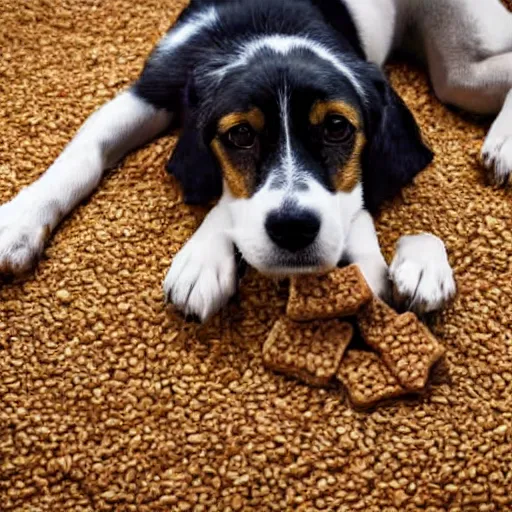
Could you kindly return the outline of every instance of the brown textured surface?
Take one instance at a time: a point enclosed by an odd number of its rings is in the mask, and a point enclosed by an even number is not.
[[[337,269],[325,275],[316,275],[302,276],[297,279],[291,279],[290,294],[286,312],[289,317],[298,321],[303,321],[326,318],[333,318],[353,315],[367,302],[371,299],[372,293],[357,265],[350,265],[343,268]]]
[[[296,377],[309,384],[319,386],[326,385],[335,375],[345,351],[352,338],[353,332],[352,326],[348,323],[337,320],[319,321],[304,323],[298,323],[286,318],[282,318],[275,323],[263,347],[263,359],[266,366],[270,369]]]
[[[383,360],[402,385],[409,390],[414,391],[422,390],[425,386],[432,367],[444,353],[444,348],[440,343],[412,312],[397,315],[389,306],[379,299],[375,298],[361,310],[358,316],[358,324],[364,340],[381,355]]]
[[[372,352],[350,349],[345,355],[337,372],[337,378],[343,383],[346,388],[351,401],[355,406],[362,407],[370,407],[376,404],[380,401],[400,396],[406,394],[407,390],[403,388],[378,355]]]
[[[242,289],[242,304],[206,328],[191,327],[162,309],[161,281],[173,255],[197,226],[195,217],[180,201],[162,166],[174,140],[165,139],[128,158],[122,168],[111,173],[93,198],[64,222],[36,273],[21,283],[4,285],[0,290],[0,504],[4,511],[126,511],[242,509],[251,506],[257,510],[326,509],[348,511],[503,511],[512,509],[512,370],[512,337],[509,326],[512,315],[512,199],[510,193],[485,187],[477,157],[487,125],[475,125],[441,106],[432,96],[422,73],[399,65],[392,70],[393,83],[413,109],[437,155],[434,165],[379,218],[378,232],[388,259],[399,235],[427,229],[444,238],[459,284],[459,296],[432,328],[447,349],[446,367],[425,399],[398,403],[371,413],[356,412],[339,400],[339,392],[310,388],[263,369],[260,347],[286,303],[282,293],[270,282],[251,273]],[[47,167],[89,112],[135,77],[147,53],[181,5],[173,0],[126,1],[70,0],[63,2],[4,0],[0,9],[0,197],[5,201]],[[61,303],[57,291],[68,290],[70,297]]]

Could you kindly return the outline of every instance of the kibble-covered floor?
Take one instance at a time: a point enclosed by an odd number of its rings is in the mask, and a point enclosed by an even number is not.
[[[271,326],[283,310],[285,295],[274,283],[250,273],[242,286],[241,303],[206,327],[185,324],[181,317],[163,308],[161,282],[174,254],[194,231],[198,216],[180,202],[178,191],[162,168],[175,140],[168,137],[141,150],[105,178],[100,189],[62,224],[36,271],[23,281],[0,285],[0,510],[9,511],[303,510],[380,511],[512,511],[512,195],[485,186],[477,158],[487,124],[464,120],[435,101],[422,73],[410,67],[393,66],[392,81],[416,115],[437,156],[434,164],[379,218],[378,229],[387,259],[400,235],[428,230],[444,238],[461,293],[432,327],[448,352],[426,396],[415,400],[403,400],[367,413],[352,411],[339,389],[319,390],[273,374],[262,367],[261,346]],[[3,0],[0,10],[0,199],[5,202],[49,165],[89,113],[135,79],[147,53],[185,2],[174,0],[64,0]]]

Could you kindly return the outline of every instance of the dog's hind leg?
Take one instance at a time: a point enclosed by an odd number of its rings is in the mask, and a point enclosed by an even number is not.
[[[482,160],[488,172],[489,179],[493,184],[502,185],[509,184],[512,173],[512,52],[490,57],[480,62],[472,63],[458,69],[441,89],[437,88],[440,99],[447,103],[452,104],[471,112],[486,114],[498,114],[487,136],[482,149]]]
[[[91,194],[98,185],[105,170],[113,166],[129,151],[149,141],[166,129],[170,122],[171,116],[166,110],[155,108],[130,89],[122,93],[91,115],[57,159],[39,179],[21,191],[9,202],[0,207],[0,273],[20,274],[32,266],[42,252],[46,240],[61,220],[82,200]]]
[[[436,94],[441,101],[473,113],[498,116],[489,133],[482,150],[483,161],[489,172],[490,181],[500,185],[507,183],[512,172],[512,14],[497,0],[483,2],[477,0],[433,0],[424,6],[416,21],[421,30],[430,76]]]
[[[461,62],[452,64],[446,71],[445,76],[441,78],[433,77],[433,84],[437,97],[445,103],[453,105],[470,112],[487,115],[499,113],[504,105],[507,95],[512,88],[512,51],[510,52],[492,56],[477,62]]]
[[[452,104],[471,112],[486,114],[498,114],[484,142],[481,154],[483,162],[488,172],[489,181],[498,185],[504,185],[509,184],[512,173],[512,52],[490,57],[480,62],[472,63],[458,69],[445,84],[436,88],[438,95],[442,101]]]
[[[489,172],[489,176],[492,182],[498,185],[508,185],[512,184],[511,178],[512,174],[512,84],[504,104],[498,116],[492,125],[490,130],[487,135],[481,152],[483,163]],[[512,66],[512,55],[511,53],[510,63]]]

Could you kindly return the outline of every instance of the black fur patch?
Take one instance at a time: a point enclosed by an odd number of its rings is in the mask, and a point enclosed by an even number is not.
[[[385,201],[391,200],[405,186],[411,183],[414,177],[432,162],[433,156],[432,152],[423,141],[419,128],[412,114],[403,101],[385,79],[377,79],[379,98],[374,100],[371,105],[371,112],[368,116],[368,142],[363,150],[362,159],[364,200],[366,208],[372,213],[376,213]]]
[[[356,27],[346,7],[341,0],[192,0],[170,32],[179,30],[187,23],[196,23],[209,9],[215,8],[215,22],[204,24],[183,43],[165,51],[157,47],[150,56],[134,88],[136,93],[156,106],[174,112],[176,126],[182,134],[167,168],[181,184],[186,203],[206,203],[222,194],[222,174],[210,147],[218,118],[229,113],[257,106],[265,115],[266,129],[260,136],[257,152],[250,156],[253,192],[269,178],[269,172],[276,172],[276,166],[282,146],[279,112],[279,94],[286,90],[290,104],[290,127],[295,161],[299,172],[311,175],[329,190],[333,190],[332,182],[334,170],[320,147],[306,122],[309,109],[316,99],[342,99],[359,111],[363,119],[367,144],[362,156],[364,198],[368,209],[375,212],[383,202],[394,195],[431,161],[433,153],[422,143],[418,128],[411,113],[387,83],[381,72],[366,62]],[[306,38],[330,52],[355,75],[363,91],[356,91],[350,80],[329,61],[304,48],[296,48],[285,54],[263,48],[250,63],[233,69],[227,68],[246,45],[263,37],[276,35]],[[225,74],[219,75],[219,69],[226,69]]]

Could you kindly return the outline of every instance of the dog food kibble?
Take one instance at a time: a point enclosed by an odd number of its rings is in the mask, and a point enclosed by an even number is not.
[[[281,318],[273,327],[263,348],[263,356],[265,364],[272,370],[285,373],[298,378],[309,384],[319,386],[326,385],[335,374],[345,351],[352,337],[353,330],[350,324],[337,320],[320,321],[305,323],[296,323],[286,318]]]
[[[56,291],[56,296],[59,301],[65,304],[66,304],[70,303],[72,299],[71,295],[67,290],[63,289]]]
[[[382,301],[376,298],[362,308],[358,315],[358,323],[361,333],[367,344],[379,353],[387,366],[397,378],[400,384],[411,391],[418,391],[425,387],[431,367],[444,353],[444,349],[430,332],[413,313],[407,313],[400,315]]]
[[[301,321],[316,320],[349,316],[353,315],[366,303],[371,299],[372,293],[357,265],[350,265],[341,269],[337,269],[326,275],[317,275],[301,276],[291,280],[290,293],[287,309],[287,315],[294,320]]]
[[[370,407],[383,400],[397,397],[408,393],[398,382],[396,378],[376,353],[357,350],[348,350],[341,363],[337,373],[337,378],[342,382],[346,389],[352,404],[357,407]]]

